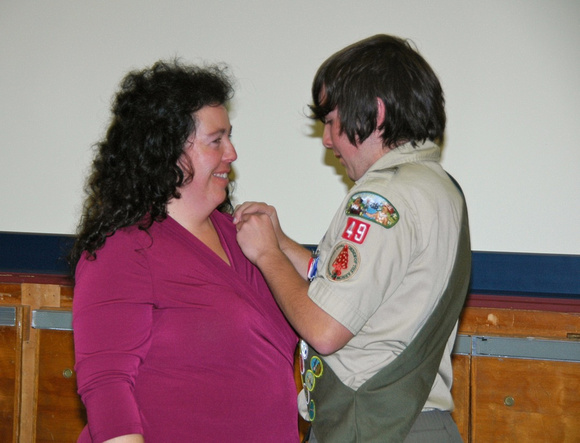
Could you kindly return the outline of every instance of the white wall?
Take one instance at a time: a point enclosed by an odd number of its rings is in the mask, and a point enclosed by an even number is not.
[[[580,2],[574,0],[420,1],[368,0],[220,1],[170,0],[158,1],[120,0],[46,1],[0,0],[0,231],[74,233],[82,199],[82,184],[92,157],[91,145],[102,136],[108,122],[110,100],[122,76],[129,70],[149,65],[158,59],[179,56],[188,62],[227,61],[239,83],[231,117],[239,159],[235,165],[237,180],[236,200],[265,200],[277,206],[286,231],[300,242],[317,244],[347,188],[305,116],[312,77],[323,59],[347,44],[376,33],[390,33],[411,38],[441,78],[446,93],[448,118],[443,165],[461,182],[468,199],[474,250],[580,254],[579,202],[580,152],[575,132],[580,128]]]

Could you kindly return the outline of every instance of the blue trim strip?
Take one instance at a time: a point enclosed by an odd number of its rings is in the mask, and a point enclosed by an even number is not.
[[[548,360],[580,362],[580,342],[569,340],[550,340],[531,338],[499,337],[483,336],[474,336],[473,340],[472,355],[482,356]]]
[[[472,257],[472,271],[471,292],[495,294],[504,294],[508,293],[526,295],[534,294],[546,296],[572,296],[580,299],[580,255],[529,254],[517,253],[473,252]]]
[[[0,306],[0,326],[8,326],[12,327],[16,325],[16,307],[8,307]]]
[[[0,272],[27,273],[36,274],[69,275],[69,268],[67,257],[75,238],[70,235],[40,234],[5,232],[0,232]]]
[[[552,298],[569,298],[580,299],[580,255],[535,254],[527,253],[509,253],[472,251],[472,272],[469,292],[475,294],[538,296]],[[304,245],[313,251],[316,249],[316,245]]]
[[[72,311],[67,311],[45,310],[40,309],[32,311],[32,328],[48,330],[56,330],[69,331],[73,330],[72,325]]]
[[[474,251],[470,293],[502,295],[538,295],[543,297],[580,299],[580,255],[531,254],[517,253],[482,252]],[[73,235],[40,234],[5,232],[0,232],[0,272],[60,275],[68,275],[69,267],[66,258],[74,240]],[[304,245],[313,251],[317,245]]]

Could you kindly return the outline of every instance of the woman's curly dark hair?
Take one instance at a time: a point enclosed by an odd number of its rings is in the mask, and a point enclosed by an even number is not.
[[[225,67],[215,65],[206,67],[186,66],[176,60],[171,62],[159,61],[149,68],[127,74],[121,84],[112,106],[112,119],[104,139],[97,144],[91,172],[85,187],[86,198],[75,241],[70,257],[73,274],[77,263],[85,250],[92,259],[96,258],[96,252],[117,229],[136,224],[145,231],[156,221],[161,221],[167,217],[167,203],[174,198],[180,198],[179,188],[192,179],[193,171],[180,164],[186,140],[196,130],[195,113],[205,106],[226,104],[233,96],[233,86]],[[231,204],[228,198],[218,209],[227,212],[231,211]]]

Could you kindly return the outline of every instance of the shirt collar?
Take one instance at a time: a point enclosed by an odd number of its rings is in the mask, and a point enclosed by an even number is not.
[[[422,142],[424,143],[419,143],[415,146],[410,142],[401,145],[389,151],[373,164],[361,178],[356,183],[363,181],[371,172],[383,170],[395,167],[407,163],[426,161],[440,161],[441,157],[441,150],[439,146],[433,142],[429,141]]]

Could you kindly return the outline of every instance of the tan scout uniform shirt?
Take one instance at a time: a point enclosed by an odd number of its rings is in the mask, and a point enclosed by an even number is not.
[[[309,288],[309,295],[313,301],[354,334],[347,346],[324,358],[344,384],[355,389],[395,358],[417,334],[433,310],[446,286],[455,257],[462,212],[462,199],[459,192],[440,165],[440,148],[433,143],[427,142],[415,148],[408,144],[403,145],[385,155],[370,168],[351,190],[336,214],[319,247],[318,271]],[[455,329],[450,338],[433,387],[424,409],[453,410],[453,402],[450,392],[452,377],[450,354],[455,338]]]

